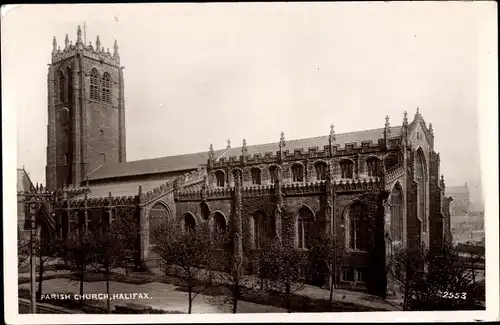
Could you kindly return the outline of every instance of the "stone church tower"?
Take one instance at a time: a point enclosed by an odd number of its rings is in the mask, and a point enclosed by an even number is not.
[[[98,35],[94,45],[85,43],[82,39],[82,32],[79,25],[75,45],[66,35],[62,51],[54,36],[53,43],[52,60],[48,70],[48,116],[46,182],[48,189],[54,189],[69,185],[77,188],[86,178],[87,174],[103,164],[113,164],[126,162],[124,92],[123,69],[120,65],[117,41],[115,41],[112,54],[102,46]]]

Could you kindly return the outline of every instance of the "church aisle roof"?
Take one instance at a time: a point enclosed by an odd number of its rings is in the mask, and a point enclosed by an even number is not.
[[[108,197],[110,192],[113,197],[134,196],[138,195],[139,186],[141,186],[143,193],[153,190],[173,180],[173,177],[166,177],[166,178],[151,180],[123,181],[118,182],[120,183],[89,184],[89,188],[91,192],[88,196],[88,198],[103,198]],[[82,194],[75,198],[83,198],[83,194]]]
[[[208,158],[208,150],[203,152],[132,161],[119,164],[114,164],[104,165],[89,174],[89,180],[94,180],[112,178],[127,177],[150,174],[172,172],[197,169],[202,165],[206,165]],[[375,144],[384,137],[383,134],[384,128],[375,129],[346,133],[336,134],[336,144],[342,148],[345,144],[356,143],[360,146],[362,141],[371,141]],[[318,147],[318,150],[322,150],[329,142],[329,135],[317,137],[293,140],[286,140],[286,145],[284,149],[292,152],[296,149],[302,148],[306,153],[309,147]],[[251,145],[247,147],[248,155],[253,155],[258,153],[263,155],[267,152],[272,152],[273,156],[279,149],[278,142],[258,145]],[[241,147],[236,147],[227,149],[215,150],[214,154],[216,158],[225,153],[224,157],[239,157],[241,154]],[[392,137],[398,137],[401,133],[401,126],[391,127],[391,133]]]

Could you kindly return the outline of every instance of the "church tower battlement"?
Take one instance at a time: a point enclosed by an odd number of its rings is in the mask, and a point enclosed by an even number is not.
[[[78,25],[76,42],[74,44],[66,34],[63,51],[58,44],[55,36],[53,40],[53,45],[48,72],[48,110],[46,183],[48,188],[54,189],[69,185],[78,187],[91,171],[104,164],[122,163],[126,161],[125,118],[123,67],[121,66],[117,40],[114,41],[113,54],[103,48],[98,35],[94,44],[83,41],[81,27]]]

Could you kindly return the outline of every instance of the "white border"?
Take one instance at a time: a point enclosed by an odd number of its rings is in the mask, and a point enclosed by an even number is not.
[[[140,323],[159,322],[164,323],[241,322],[350,322],[369,321],[373,322],[406,321],[433,322],[446,321],[455,321],[459,322],[481,320],[499,320],[499,268],[499,244],[498,231],[499,221],[498,198],[498,100],[497,31],[496,2],[473,2],[466,5],[473,5],[479,19],[478,58],[479,62],[478,81],[478,99],[482,179],[485,198],[486,257],[487,294],[487,311],[468,312],[464,311],[440,312],[376,312],[342,313],[244,314],[141,315],[49,315],[45,314],[29,315],[17,315],[18,308],[17,279],[17,268],[11,266],[17,265],[16,235],[15,228],[17,211],[16,184],[17,152],[16,133],[16,108],[2,105],[3,190],[4,214],[4,271],[6,324],[58,324],[81,323]],[[4,6],[2,10],[2,17],[9,10],[13,6]]]

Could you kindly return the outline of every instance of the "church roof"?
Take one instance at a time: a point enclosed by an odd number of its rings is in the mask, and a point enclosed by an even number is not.
[[[208,155],[208,150],[203,152],[149,159],[131,161],[119,164],[114,164],[104,165],[89,174],[89,180],[93,180],[136,176],[141,175],[186,171],[196,169],[203,165],[207,165]],[[357,143],[359,146],[362,141],[371,141],[375,144],[385,136],[383,134],[384,128],[374,129],[348,133],[336,134],[336,144],[342,147],[347,144]],[[285,150],[293,151],[293,150],[302,148],[305,152],[311,147],[318,147],[318,150],[322,150],[329,142],[329,136],[322,136],[318,137],[294,140],[286,140]],[[274,155],[279,149],[278,142],[266,144],[247,146],[248,155],[253,155],[258,153],[263,155],[267,152],[272,152]],[[223,154],[226,157],[239,157],[241,154],[241,147],[219,150],[215,150],[214,155],[216,158]],[[401,126],[391,127],[392,137],[399,137],[401,133]]]

